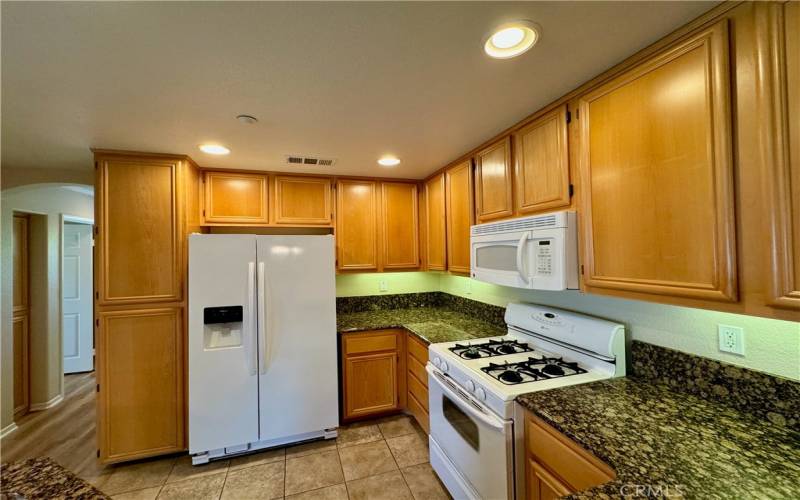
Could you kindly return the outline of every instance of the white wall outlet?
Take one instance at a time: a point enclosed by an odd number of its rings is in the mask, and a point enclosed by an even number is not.
[[[718,325],[719,345],[719,350],[721,351],[743,356],[745,355],[744,342],[744,332],[743,328],[739,327],[724,325]]]
[[[388,290],[388,284],[386,280],[385,279],[381,279],[379,282],[379,291],[382,292],[387,292]]]

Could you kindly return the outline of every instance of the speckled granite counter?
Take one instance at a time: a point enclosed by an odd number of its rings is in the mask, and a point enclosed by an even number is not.
[[[2,479],[0,486],[0,498],[21,499],[108,499],[109,497],[62,467],[51,459],[46,457],[41,457],[19,462],[5,463],[0,466],[0,475]]]
[[[403,328],[407,329],[425,341],[431,343],[464,340],[505,335],[505,328],[479,320],[445,307],[419,307],[400,309],[382,309],[358,312],[337,314],[337,329],[341,332],[347,332],[388,328]]]
[[[611,466],[617,472],[617,480],[574,495],[569,498],[616,498],[645,491],[651,494],[641,496],[725,499],[736,498],[768,498],[781,499],[800,498],[800,432],[784,424],[792,421],[799,383],[777,379],[762,389],[766,393],[780,393],[775,405],[787,414],[787,419],[766,417],[761,414],[762,401],[751,411],[711,398],[699,397],[691,386],[705,385],[705,380],[686,381],[687,391],[680,391],[659,382],[659,378],[645,372],[641,376],[574,386],[522,395],[516,400]],[[732,393],[748,371],[719,363],[731,372],[732,379],[727,382],[716,379],[715,386],[720,387],[727,383]],[[653,352],[667,350],[644,344],[633,350]],[[666,359],[676,357],[675,351],[654,356]],[[674,370],[678,379],[680,370]]]

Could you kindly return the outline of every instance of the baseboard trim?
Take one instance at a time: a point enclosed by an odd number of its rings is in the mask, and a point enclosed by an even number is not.
[[[0,438],[3,438],[14,432],[18,428],[16,424],[16,423],[13,422],[8,425],[0,430]]]
[[[31,404],[28,411],[39,411],[48,409],[53,407],[57,405],[63,401],[63,396],[64,395],[60,394],[47,401],[43,403],[39,403]]]

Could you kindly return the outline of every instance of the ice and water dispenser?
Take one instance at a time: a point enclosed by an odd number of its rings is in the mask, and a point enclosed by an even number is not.
[[[203,345],[204,349],[216,349],[242,346],[243,324],[243,306],[219,306],[217,307],[208,307],[204,308],[204,326]]]

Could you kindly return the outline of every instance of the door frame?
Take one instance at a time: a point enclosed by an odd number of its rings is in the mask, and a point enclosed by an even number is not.
[[[92,283],[94,289],[94,261],[96,257],[94,249],[95,242],[94,225],[93,219],[61,213],[59,217],[59,299],[58,307],[59,313],[58,345],[60,364],[60,392],[63,397],[64,391],[64,372],[63,349],[64,324],[63,319],[63,271],[64,249],[64,227],[66,223],[74,223],[88,225],[92,226],[92,266],[90,267],[92,274]],[[96,345],[93,327],[92,334],[93,371],[97,370],[96,361]],[[94,302],[93,300],[92,309],[92,326],[96,322]]]

